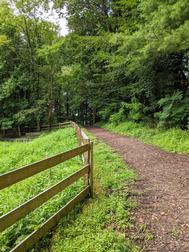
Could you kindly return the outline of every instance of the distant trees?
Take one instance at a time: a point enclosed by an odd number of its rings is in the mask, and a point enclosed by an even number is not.
[[[189,104],[185,101],[189,95],[189,60],[188,56],[189,50],[189,2],[186,0],[161,1],[149,0],[140,1],[136,0],[105,1],[101,0],[88,3],[88,1],[68,1],[60,2],[67,6],[68,14],[68,23],[73,33],[67,37],[76,42],[74,42],[77,49],[74,48],[71,61],[80,64],[80,71],[78,71],[77,85],[80,91],[84,85],[87,89],[86,92],[88,96],[88,110],[92,111],[96,114],[93,118],[107,119],[122,107],[122,102],[131,103],[135,100],[131,108],[135,106],[136,102],[140,103],[145,107],[141,117],[137,121],[150,121],[166,126],[174,126],[187,127],[189,115],[188,110]],[[178,120],[170,119],[175,116],[167,115],[170,120],[174,120],[169,124],[162,122],[164,116],[157,116],[157,113],[165,113],[164,105],[160,101],[168,96],[174,97],[175,93],[181,93],[181,98],[180,105],[184,114],[184,120]],[[80,108],[78,102],[76,107]],[[77,37],[72,35],[77,33]],[[135,113],[131,109],[130,113]]]
[[[179,126],[183,128],[187,128],[189,117],[189,106],[188,102],[189,94],[189,2],[185,0],[146,0],[142,1],[136,0],[103,0],[93,1],[75,0],[53,1],[55,10],[62,16],[64,6],[67,11],[66,16],[70,30],[70,34],[63,38],[58,35],[56,26],[43,20],[38,13],[41,8],[48,9],[48,1],[15,0],[14,3],[17,8],[16,14],[6,2],[0,5],[0,127],[4,129],[12,127],[21,127],[28,124],[40,126],[41,124],[72,119],[82,123],[92,123],[98,120],[108,120],[115,113],[120,113],[111,120],[119,122],[119,116],[128,120],[145,121],[165,127]]]
[[[40,49],[51,45],[58,40],[57,31],[56,26],[41,19],[37,16],[34,3],[27,1],[14,1],[15,8],[15,14],[8,3],[4,2],[0,5],[0,56],[0,124],[2,129],[6,129],[17,126],[19,132],[21,126],[28,125],[28,124],[39,125],[41,121],[47,121],[47,115],[50,115],[50,109],[53,98],[51,92],[54,72],[51,68],[52,63],[49,56],[45,58],[40,56],[38,52]],[[48,66],[44,67],[46,62],[48,62]]]

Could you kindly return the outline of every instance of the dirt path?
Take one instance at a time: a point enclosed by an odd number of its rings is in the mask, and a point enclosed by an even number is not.
[[[154,239],[149,242],[142,242],[141,245],[145,248],[144,251],[158,251],[165,252],[169,251],[174,252],[189,252],[189,155],[183,155],[167,153],[153,146],[145,144],[133,138],[123,136],[98,128],[89,128],[88,130],[93,133],[96,137],[110,145],[114,150],[120,154],[128,165],[136,170],[139,175],[139,180],[137,183],[137,187],[142,193],[137,196],[137,201],[139,202],[139,206],[133,216],[135,222],[138,227],[145,223],[150,231],[154,235]]]

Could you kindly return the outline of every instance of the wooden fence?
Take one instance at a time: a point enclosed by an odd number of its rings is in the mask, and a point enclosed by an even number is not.
[[[85,133],[81,129],[75,122],[71,122],[64,124],[58,124],[58,128],[66,126],[71,126],[75,128],[78,141],[79,141],[79,147],[73,149],[56,155],[52,157],[45,159],[23,167],[19,169],[0,175],[0,190],[32,176],[57,165],[63,162],[79,155],[82,155],[84,163],[82,168],[63,180],[29,200],[6,214],[0,217],[0,232],[1,232],[12,225],[25,216],[46,202],[51,198],[82,177],[86,178],[85,179],[85,186],[82,191],[78,194],[51,217],[36,230],[28,236],[21,242],[15,247],[10,251],[14,252],[22,252],[26,251],[34,245],[38,241],[51,229],[58,223],[61,217],[62,217],[75,207],[78,203],[85,199],[88,195],[89,196],[93,197],[93,144]]]
[[[19,133],[17,128],[15,128],[3,130],[0,129],[0,135],[2,141],[3,139],[4,138],[10,138],[10,137],[12,138],[24,136],[29,133],[31,134],[32,133],[44,131],[48,131],[52,129],[60,128],[65,127],[70,125],[70,124],[69,120],[68,122],[60,123],[49,125],[41,125],[38,127],[32,127],[28,126],[22,127],[19,128]]]

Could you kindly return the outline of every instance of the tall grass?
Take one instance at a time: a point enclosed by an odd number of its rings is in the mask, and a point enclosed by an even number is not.
[[[156,128],[151,128],[146,125],[127,121],[117,125],[111,124],[113,123],[102,124],[101,127],[117,133],[129,136],[132,136],[142,140],[146,143],[153,144],[157,146],[166,151],[172,152],[183,153],[189,153],[189,131],[186,130],[186,131],[176,128],[169,129],[165,130]]]
[[[82,252],[102,252],[109,251],[107,252],[123,251],[134,252],[139,251],[139,249],[130,238],[125,238],[132,226],[131,213],[136,204],[128,196],[130,183],[136,178],[136,174],[132,170],[128,169],[121,158],[116,154],[105,144],[94,139],[94,174],[95,179],[94,183],[95,187],[95,198],[89,201],[89,203],[84,205],[83,211],[76,215],[77,211],[75,210],[60,222],[51,242],[49,251],[58,252],[71,252],[75,251]]]
[[[131,212],[136,205],[129,197],[129,185],[135,180],[136,175],[132,170],[128,169],[121,158],[116,154],[105,144],[94,139],[94,158],[95,198],[85,203],[82,208],[78,206],[68,215],[61,220],[58,226],[54,231],[54,235],[45,237],[42,241],[33,248],[33,251],[48,251],[59,252],[63,251],[70,252],[76,251],[81,252],[125,251],[134,252],[140,251],[134,240],[130,239],[128,234],[132,224]],[[1,149],[1,160],[6,166],[2,166],[1,171],[4,172],[57,153],[72,148],[78,144],[73,136],[74,130],[69,128],[48,134],[40,137],[29,143],[0,143]],[[81,165],[81,159],[75,158],[58,166],[8,188],[1,191],[0,200],[1,214],[5,213],[14,207],[20,204],[74,171]],[[67,201],[80,190],[83,185],[81,181],[57,196],[7,230],[0,237],[0,251],[8,251],[28,234],[39,227],[42,223],[62,206]]]
[[[11,170],[13,170],[22,166],[70,149],[78,145],[74,133],[74,129],[70,128],[66,128],[47,134],[40,136],[42,137],[37,138],[31,142],[21,143],[16,143],[0,142],[0,170],[1,174]],[[25,180],[0,191],[0,215],[2,215],[51,186],[80,168],[81,166],[81,160],[78,156],[59,165]],[[79,192],[84,182],[80,180],[59,194],[42,206],[0,234],[0,252],[8,251],[30,233],[36,229],[48,218],[67,202],[72,197]]]

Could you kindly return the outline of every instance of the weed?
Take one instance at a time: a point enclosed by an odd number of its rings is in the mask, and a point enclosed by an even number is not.
[[[180,234],[180,232],[177,227],[173,227],[171,231],[171,235],[173,238],[178,239]]]

